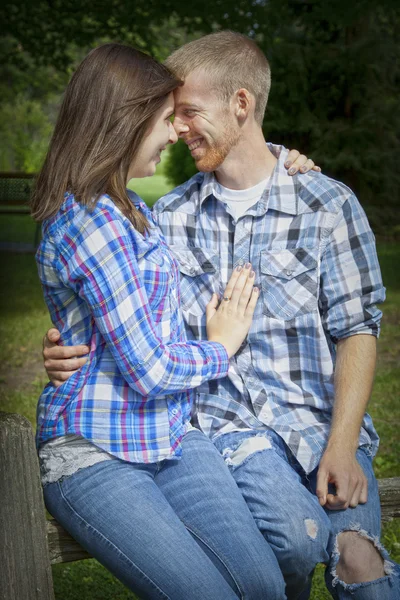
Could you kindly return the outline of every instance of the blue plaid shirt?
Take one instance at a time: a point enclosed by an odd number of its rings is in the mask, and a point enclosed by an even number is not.
[[[282,437],[306,472],[311,472],[319,462],[329,435],[334,397],[335,344],[338,340],[357,334],[378,335],[381,313],[376,307],[385,297],[373,236],[363,209],[349,188],[321,174],[313,172],[289,177],[284,166],[286,152],[282,151],[272,177],[260,200],[235,223],[223,203],[214,196],[215,180],[213,174],[198,174],[159,200],[153,212],[171,249],[180,265],[182,307],[190,339],[206,339],[204,311],[212,292],[221,293],[234,267],[249,261],[256,273],[256,280],[262,291],[247,341],[231,361],[228,377],[204,383],[196,390],[195,423],[211,438],[233,431],[273,429]],[[360,433],[359,445],[368,445],[372,454],[377,450],[378,439],[370,417],[366,413]],[[278,155],[281,147],[270,147]]]
[[[52,322],[60,330],[64,345],[87,344],[91,348],[88,362],[59,388],[47,385],[39,400],[37,440],[39,446],[51,438],[72,434],[80,435],[111,454],[130,462],[153,462],[181,455],[181,441],[189,424],[193,393],[185,390],[196,387],[208,379],[227,375],[229,362],[225,349],[220,343],[187,341],[180,308],[179,270],[147,207],[134,193],[130,196],[137,209],[144,213],[150,224],[150,234],[142,236],[107,196],[102,196],[92,211],[76,202],[72,195],[68,196],[56,216],[46,221],[43,227],[43,238],[36,256],[39,273]]]

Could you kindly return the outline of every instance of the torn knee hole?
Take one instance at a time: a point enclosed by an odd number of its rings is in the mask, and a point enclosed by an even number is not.
[[[337,556],[337,566],[333,573],[334,577],[348,584],[372,581],[391,573],[392,564],[384,559],[382,546],[377,538],[370,536],[365,530],[358,529],[344,531],[338,534],[336,539],[335,552]]]

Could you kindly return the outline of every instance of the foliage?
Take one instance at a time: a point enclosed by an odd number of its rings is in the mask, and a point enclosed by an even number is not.
[[[0,146],[0,171],[21,171],[29,173],[37,172],[42,163],[53,128],[53,123],[51,123],[45,106],[38,101],[26,98],[19,94],[12,103],[0,105],[0,137],[2,142]]]
[[[162,59],[174,48],[188,40],[208,32],[228,28],[242,32],[254,38],[269,58],[272,66],[273,84],[264,127],[268,139],[300,150],[316,159],[326,173],[351,185],[366,207],[374,229],[392,235],[399,231],[400,218],[397,208],[400,195],[400,176],[397,165],[400,143],[400,113],[397,109],[400,66],[398,59],[398,40],[400,36],[400,5],[394,0],[358,0],[352,3],[347,0],[239,0],[234,3],[224,0],[214,2],[203,0],[182,1],[104,0],[94,3],[84,0],[54,0],[50,3],[42,0],[6,0],[0,8],[0,15],[9,39],[8,48],[0,47],[0,52],[20,75],[13,78],[12,86],[20,86],[25,77],[32,92],[24,97],[29,101],[45,82],[42,77],[37,85],[29,64],[55,69],[64,77],[82,52],[102,41],[112,40],[130,43]],[[180,182],[191,170],[181,148],[176,145],[171,154],[171,181]],[[10,92],[0,95],[2,103]]]
[[[177,186],[184,182],[197,172],[197,170],[194,162],[187,147],[181,139],[178,143],[170,148],[169,154],[166,160],[166,176],[169,183],[173,186]]]

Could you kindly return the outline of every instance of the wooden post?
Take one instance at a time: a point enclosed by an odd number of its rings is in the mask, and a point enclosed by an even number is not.
[[[38,462],[32,428],[28,420],[20,415],[0,412],[0,589],[0,600],[54,600],[54,595],[51,568],[48,551],[45,510],[39,476]]]

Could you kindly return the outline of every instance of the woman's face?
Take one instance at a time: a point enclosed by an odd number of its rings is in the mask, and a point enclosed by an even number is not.
[[[155,173],[156,166],[160,161],[160,153],[165,150],[168,144],[176,143],[178,138],[170,119],[174,112],[174,100],[173,93],[170,93],[166,101],[153,117],[148,131],[136,155],[131,164],[128,175],[128,181],[133,178],[141,178],[151,176]]]

